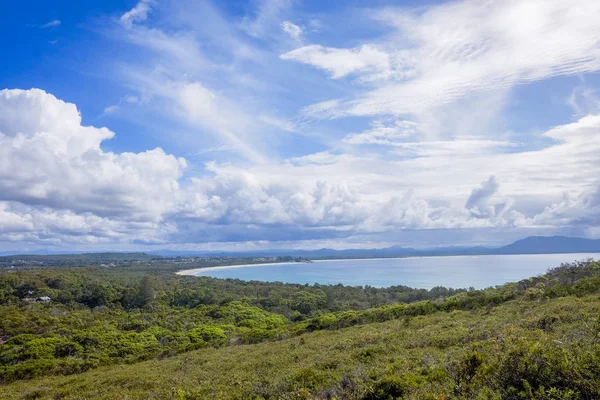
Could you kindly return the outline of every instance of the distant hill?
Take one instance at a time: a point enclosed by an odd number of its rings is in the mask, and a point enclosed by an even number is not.
[[[338,250],[325,248],[313,250],[271,250],[240,252],[181,252],[166,250],[153,253],[165,256],[241,256],[252,257],[288,255],[309,258],[330,259],[337,258],[374,258],[444,256],[471,255],[498,255],[521,254],[546,254],[569,253],[600,253],[600,239],[595,240],[575,237],[553,236],[549,237],[537,236],[532,236],[517,241],[508,245],[494,248],[477,246],[473,247],[445,247],[422,249],[407,248],[398,246],[376,249],[352,249]]]
[[[154,260],[162,256],[168,258],[181,256],[186,257],[267,257],[288,256],[317,259],[364,258],[384,258],[440,256],[479,255],[539,254],[576,253],[600,253],[600,239],[589,239],[573,237],[555,236],[548,237],[540,236],[531,236],[502,247],[444,247],[419,249],[397,246],[375,249],[350,249],[338,250],[326,248],[311,250],[302,250],[292,249],[249,251],[244,252],[210,251],[191,251],[159,250],[148,253],[95,253],[47,254],[12,255],[0,256],[0,263],[16,259],[31,261],[60,262],[140,262]]]
[[[517,241],[511,244],[494,250],[492,254],[545,254],[568,253],[587,253],[600,252],[600,239],[595,240],[575,237],[554,236],[550,237],[535,236],[531,236]]]
[[[121,261],[128,261],[147,260],[154,259],[160,256],[143,253],[113,252],[105,252],[103,253],[89,253],[53,254],[18,254],[3,256],[3,258],[21,259],[33,261],[41,261],[52,260],[61,261],[78,260],[76,261],[85,260]]]
[[[31,266],[70,266],[91,265],[112,264],[119,265],[137,263],[145,263],[164,258],[158,255],[139,253],[129,253],[105,252],[103,253],[56,254],[20,254],[0,256],[0,267],[13,265],[18,266],[26,265]]]

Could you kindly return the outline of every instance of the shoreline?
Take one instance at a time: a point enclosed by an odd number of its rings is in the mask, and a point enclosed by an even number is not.
[[[385,260],[396,259],[401,260],[408,259],[431,258],[461,257],[468,258],[473,258],[483,256],[509,256],[513,255],[524,256],[555,255],[577,254],[584,255],[600,254],[598,253],[540,253],[538,254],[507,254],[455,255],[442,255],[438,256],[434,255],[426,256],[390,257],[364,258],[349,258],[327,259],[310,260],[307,262],[284,262],[264,263],[229,265],[181,270],[176,272],[175,274],[181,276],[197,276],[196,273],[203,271],[219,270],[224,269],[242,268],[258,266],[276,266],[283,265],[306,264],[336,261],[357,261],[380,260]]]
[[[205,271],[226,269],[241,268],[259,266],[285,265],[302,264],[308,264],[321,262],[338,261],[356,261],[377,260],[400,259],[404,259],[425,258],[418,256],[411,256],[409,257],[393,257],[371,258],[351,258],[329,259],[310,260],[307,262],[297,262],[293,261],[289,262],[260,263],[250,264],[229,265],[200,268],[181,270],[176,272],[176,275],[185,276],[196,276],[196,272]]]
[[[305,262],[295,262],[282,262],[266,263],[244,264],[233,265],[223,266],[219,266],[200,268],[190,269],[177,271],[175,275],[186,276],[196,276],[196,273],[203,271],[216,270],[237,268],[241,268],[257,266],[285,265],[294,264],[302,264]]]

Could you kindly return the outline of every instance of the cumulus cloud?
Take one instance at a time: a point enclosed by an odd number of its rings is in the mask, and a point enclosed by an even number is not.
[[[127,215],[131,218],[142,220],[157,220],[172,203],[171,192],[178,189],[178,180],[186,165],[185,160],[166,154],[159,148],[141,153],[125,153],[117,154],[103,151],[100,146],[101,142],[113,137],[114,133],[107,129],[82,126],[80,114],[74,104],[66,103],[39,89],[28,90],[0,90],[0,185],[1,200],[17,201],[21,203],[82,212],[90,212],[102,216],[112,216]]]
[[[220,225],[250,224],[255,226],[278,225],[294,225],[306,227],[330,227],[351,226],[360,221],[359,196],[344,186],[318,181],[308,190],[290,183],[269,183],[262,175],[227,166],[210,165],[213,176],[194,178],[184,187],[179,183],[187,161],[166,154],[160,149],[139,153],[109,153],[101,150],[100,143],[115,136],[109,129],[82,126],[80,114],[74,104],[66,103],[39,89],[26,90],[5,90],[0,93],[0,161],[0,197],[4,240],[22,241],[40,239],[49,231],[57,244],[64,239],[107,243],[135,238],[155,241],[167,239],[173,225],[187,221]]]
[[[10,233],[14,234],[18,232],[22,232],[27,231],[33,229],[33,222],[30,214],[21,214],[13,212],[9,209],[8,203],[4,202],[0,202],[0,235],[4,233]]]
[[[497,192],[499,186],[494,176],[490,176],[488,180],[483,182],[478,188],[473,189],[465,205],[466,209],[472,209],[478,207],[482,204]]]
[[[182,174],[188,162],[157,149],[139,153],[113,153],[102,150],[101,143],[115,136],[109,129],[83,126],[76,106],[62,101],[39,89],[27,90],[2,90],[0,96],[0,241],[60,245],[66,243],[110,244],[121,243],[181,243],[214,240],[292,240],[294,235],[298,238],[340,238],[399,229],[464,229],[514,226],[528,228],[569,225],[587,228],[597,225],[600,217],[600,199],[597,178],[600,166],[599,116],[587,116],[576,122],[553,128],[542,134],[555,142],[540,150],[505,154],[472,152],[456,149],[422,152],[419,157],[396,161],[384,160],[367,154],[359,156],[326,152],[290,159],[281,164],[259,164],[249,167],[210,163],[206,167],[208,174],[184,180]],[[469,181],[487,173],[479,185],[467,186]]]
[[[465,207],[474,218],[483,218],[492,220],[496,222],[502,219],[505,213],[510,210],[513,205],[513,199],[497,195],[500,186],[495,177],[491,175],[488,180],[482,182],[480,186],[472,190],[471,194],[467,200]],[[520,218],[521,214],[513,210],[512,214],[509,218],[513,224],[516,218]]]
[[[600,70],[600,29],[595,18],[600,9],[596,1],[582,0],[575,8],[567,0],[484,2],[466,0],[414,9],[396,8],[361,10],[360,20],[372,34],[367,41],[347,20],[349,13],[317,16],[328,24],[316,32],[311,13],[291,14],[297,3],[278,0],[257,1],[245,16],[227,16],[212,3],[187,0],[157,4],[143,0],[116,21],[110,20],[102,33],[126,48],[111,72],[125,96],[103,114],[132,121],[150,121],[148,130],[189,160],[165,153],[161,148],[139,152],[110,152],[103,146],[116,135],[109,129],[84,125],[76,106],[38,89],[0,91],[0,243],[62,246],[88,244],[92,246],[189,246],[209,242],[250,242],[269,247],[274,241],[289,243],[357,241],[389,241],[428,230],[438,240],[443,230],[479,232],[486,230],[554,233],[567,227],[593,235],[599,223],[600,119],[595,92],[585,82],[565,100],[574,112],[573,121],[553,115],[554,127],[543,128],[543,119],[531,113],[515,130],[504,128],[504,107],[517,107],[511,88],[561,75],[585,73]],[[305,45],[304,29],[312,40],[324,33],[324,42]],[[538,118],[542,126],[526,127],[527,122]],[[309,67],[325,72],[302,75]],[[341,122],[335,118],[365,116]]]
[[[318,180],[300,186],[295,182],[285,182],[272,177],[263,176],[255,172],[229,166],[209,165],[215,175],[205,179],[194,178],[186,193],[187,199],[182,204],[182,216],[189,218],[197,218],[204,221],[228,224],[279,225],[292,225],[308,227],[328,227],[351,226],[366,216],[361,210],[360,195],[343,184],[335,184]]]

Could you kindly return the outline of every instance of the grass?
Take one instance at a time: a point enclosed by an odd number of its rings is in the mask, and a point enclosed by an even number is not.
[[[281,341],[219,348],[207,348],[170,358],[101,368],[78,375],[46,377],[0,386],[0,398],[5,399],[349,399],[481,399],[522,398],[575,399],[600,398],[599,367],[593,366],[598,348],[598,331],[595,319],[600,309],[600,298],[596,295],[527,301],[511,301],[500,306],[470,311],[437,312],[431,315],[411,317],[380,323],[374,323],[331,331],[317,331]],[[540,388],[540,380],[549,385]],[[525,384],[515,378],[530,380]]]

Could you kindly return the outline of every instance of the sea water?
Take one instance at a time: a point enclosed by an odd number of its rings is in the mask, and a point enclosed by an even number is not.
[[[558,266],[562,263],[590,259],[600,260],[600,253],[590,254],[579,253],[571,254],[501,255],[416,257],[403,258],[320,260],[308,263],[298,263],[210,268],[198,271],[194,275],[221,278],[307,284],[340,284],[354,286],[388,287],[395,285],[429,289],[436,286],[459,288],[473,287],[479,289],[519,280],[545,273],[549,268]]]

